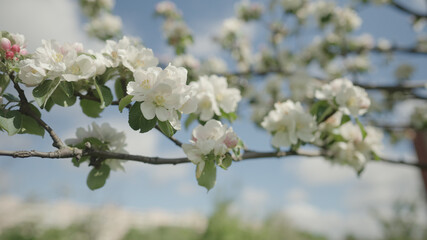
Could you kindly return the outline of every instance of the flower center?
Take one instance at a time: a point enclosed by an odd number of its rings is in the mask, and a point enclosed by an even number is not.
[[[156,95],[154,99],[155,104],[158,106],[163,106],[165,102],[165,100],[163,96],[161,95]]]
[[[140,84],[140,85],[142,88],[147,90],[151,88],[150,86],[150,82],[149,79],[147,79],[143,80]]]
[[[55,61],[57,62],[61,62],[62,61],[64,56],[62,55],[64,54],[58,53],[57,52],[54,58]]]

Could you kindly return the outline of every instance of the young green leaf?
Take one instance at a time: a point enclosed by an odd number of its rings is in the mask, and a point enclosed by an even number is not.
[[[109,165],[103,164],[97,169],[98,168],[93,168],[90,172],[87,179],[87,187],[88,185],[89,189],[94,190],[98,189],[104,186],[108,177],[109,177],[110,169]]]
[[[80,105],[82,108],[83,113],[90,117],[96,118],[101,116],[99,115],[103,110],[101,107],[101,103],[91,100],[83,99],[80,101]]]
[[[205,165],[199,178],[197,178],[198,184],[199,185],[205,187],[208,191],[214,187],[216,180],[216,166],[214,160],[210,159],[205,161]]]
[[[45,107],[48,100],[59,85],[60,83],[60,79],[58,78],[54,80],[47,80],[43,81],[40,85],[33,89],[33,95],[35,100],[40,107],[43,108]]]
[[[119,111],[122,112],[125,107],[131,103],[133,97],[132,95],[128,95],[122,98],[121,99],[119,103]]]
[[[7,111],[1,110],[0,113],[0,127],[8,132],[8,135],[11,136],[18,133],[21,129],[22,125],[22,114],[18,111]]]
[[[54,103],[61,106],[66,107],[74,105],[76,101],[76,96],[74,96],[74,89],[72,83],[68,82],[61,82],[52,95],[51,98]]]
[[[165,121],[165,122],[158,121],[158,125],[160,129],[166,136],[171,137],[175,134],[176,131],[172,126],[169,121]]]
[[[346,123],[351,120],[350,116],[348,115],[343,115],[341,121],[340,126]]]
[[[367,133],[363,125],[357,117],[356,120],[356,121],[361,131],[363,139],[365,139],[365,138],[367,135]]]
[[[20,116],[22,117],[22,121],[20,134],[29,134],[38,135],[42,137],[44,137],[45,129],[42,127],[32,118],[23,114]]]
[[[96,91],[95,95],[100,99],[101,103],[100,107],[103,109],[104,108],[110,105],[113,99],[113,96],[110,89],[107,87],[102,85],[98,85],[98,84],[95,80],[95,86],[97,91]]]

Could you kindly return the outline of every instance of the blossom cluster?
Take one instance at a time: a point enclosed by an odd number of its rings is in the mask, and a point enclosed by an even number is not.
[[[132,101],[142,102],[140,106],[141,111],[145,119],[150,120],[156,117],[160,122],[169,121],[173,128],[177,130],[181,129],[180,117],[180,113],[188,114],[194,112],[197,106],[197,103],[194,98],[195,93],[190,86],[186,84],[187,78],[187,69],[170,65],[163,70],[157,67],[151,67],[145,70],[139,69],[134,72],[134,77],[135,81],[129,82],[127,86],[127,93],[132,96],[133,96]]]
[[[258,3],[250,3],[250,1],[243,1],[235,5],[236,13],[237,17],[247,22],[252,20],[256,20],[260,18],[263,11],[263,6]]]
[[[427,105],[423,104],[425,105],[422,105],[415,107],[413,112],[411,115],[411,125],[417,129],[427,129]]]
[[[122,26],[122,21],[120,17],[112,14],[112,10],[115,4],[115,0],[81,0],[80,4],[84,14],[89,18],[90,22],[86,24],[85,29],[89,35],[97,38],[103,40],[111,39],[118,36],[121,32]]]
[[[163,31],[169,45],[175,47],[176,54],[179,55],[184,53],[187,46],[193,43],[193,39],[192,34],[189,28],[183,20],[179,11],[174,3],[169,1],[162,1],[156,5],[156,15],[164,18]]]
[[[17,60],[21,57],[19,56],[24,56],[28,53],[26,49],[25,38],[22,34],[10,33],[5,32],[1,32],[0,35],[0,57],[9,60]]]
[[[229,127],[216,120],[209,120],[206,124],[197,126],[192,132],[192,139],[190,144],[183,144],[182,147],[189,160],[197,165],[196,177],[199,178],[207,161],[212,160],[221,166],[223,161],[228,157],[232,157],[229,153],[231,150],[237,147],[239,143],[239,139],[231,127]],[[212,155],[213,159],[208,158]]]
[[[251,53],[250,44],[243,31],[244,22],[237,18],[229,18],[224,20],[219,33],[215,39],[221,46],[225,50],[231,51],[232,57],[236,60],[238,65],[238,69],[242,71],[246,71],[249,69],[251,62]]]
[[[122,27],[122,21],[120,17],[118,16],[113,15],[109,13],[105,13],[100,16],[96,18],[93,18],[85,27],[86,32],[91,36],[96,37],[102,40],[105,40],[113,38],[121,33]]]
[[[104,123],[101,125],[96,124],[94,121],[90,127],[89,125],[87,130],[81,127],[76,130],[76,138],[66,139],[65,144],[74,146],[79,144],[83,144],[87,141],[90,141],[90,138],[94,138],[101,141],[102,145],[91,144],[93,149],[102,148],[97,150],[106,150],[117,153],[128,153],[125,149],[126,145],[126,137],[124,132],[119,132],[115,129],[111,127],[108,123]],[[123,165],[122,167],[123,160],[111,159],[106,159],[105,162],[112,170],[124,170]]]
[[[327,84],[324,84],[320,89],[316,90],[315,97],[322,100],[327,100],[337,104],[339,108],[344,114],[351,115],[355,117],[362,115],[366,113],[371,103],[366,91],[362,88],[354,85],[349,79],[344,78],[340,78],[334,80]]]
[[[237,105],[241,98],[240,90],[233,88],[229,88],[226,78],[215,75],[208,76],[201,76],[198,81],[189,83],[190,85],[196,92],[195,98],[198,104],[196,114],[198,114],[200,120],[205,121],[212,119],[214,115],[221,116],[222,112],[227,113],[231,113],[236,111]]]
[[[55,41],[42,40],[42,47],[37,48],[35,52],[31,57],[19,62],[20,71],[18,75],[22,82],[28,86],[36,86],[46,79],[52,79],[59,78],[64,81],[73,82],[84,79],[89,79],[97,75],[101,75],[110,67],[117,67],[121,65],[132,72],[140,68],[144,69],[158,65],[158,60],[154,56],[152,50],[143,47],[127,37],[123,37],[119,42],[108,40],[104,49],[100,53],[95,53],[91,51],[84,52],[82,43],[62,44],[62,45]]]
[[[366,137],[364,138],[362,134],[361,130],[359,126],[350,122],[347,122],[337,129],[335,133],[341,135],[345,141],[337,141],[330,147],[331,161],[335,163],[343,164],[352,166],[358,172],[362,171],[366,163],[371,159],[373,159],[373,156],[382,149],[382,145],[383,135],[381,131],[373,127],[369,126],[365,128],[366,132]]]
[[[22,82],[28,86],[35,86],[40,84],[44,80],[48,78],[51,79],[59,78],[62,80],[71,82],[83,79],[87,79],[93,77],[97,72],[97,66],[94,59],[90,56],[86,54],[83,54],[83,45],[79,43],[61,45],[55,41],[42,40],[42,47],[37,48],[35,52],[31,57],[21,61],[19,63],[20,70],[18,75]]]
[[[297,144],[299,140],[305,142],[310,142],[314,140],[314,132],[317,127],[314,117],[305,111],[304,110],[300,102],[294,102],[290,100],[283,102],[274,103],[274,110],[271,110],[260,125],[273,135],[272,141],[272,145],[277,148],[286,147]]]

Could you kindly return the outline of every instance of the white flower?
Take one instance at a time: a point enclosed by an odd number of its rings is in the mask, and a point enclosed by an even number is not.
[[[288,99],[286,102],[279,103],[275,103],[274,110],[270,111],[261,124],[262,128],[263,127],[273,135],[272,145],[278,148],[281,147],[287,147],[293,144],[297,144],[299,139],[305,142],[310,142],[314,140],[314,132],[316,129],[316,124],[313,116],[306,112],[304,110],[299,102],[295,103]]]
[[[370,100],[365,90],[357,86],[354,86],[352,82],[345,78],[340,78],[334,80],[327,84],[323,85],[321,89],[316,91],[315,95],[317,99],[322,99],[331,100],[335,99],[340,111],[346,114],[348,114],[356,117],[365,113],[368,109],[370,105]]]
[[[142,47],[138,40],[134,39],[125,36],[117,42],[110,40],[106,40],[106,45],[102,51],[101,51],[105,57],[105,62],[107,67],[116,67],[121,64],[133,72],[137,69],[146,69],[150,67],[155,67],[158,63],[158,59],[154,55],[151,49]]]
[[[362,23],[362,21],[355,11],[349,8],[344,8],[336,7],[335,11],[334,12],[334,20],[335,26],[337,30],[343,30],[349,32],[350,32],[359,28]]]
[[[122,22],[120,17],[107,13],[106,13],[101,16],[96,18],[93,18],[90,23],[85,26],[85,28],[89,35],[91,35],[103,40],[111,38],[117,35],[121,32],[122,26]]]
[[[383,139],[383,133],[379,129],[369,126],[365,128],[367,135],[363,140],[362,132],[358,125],[354,124],[350,122],[347,122],[338,129],[338,134],[341,134],[345,141],[343,142],[337,142],[332,145],[330,150],[334,158],[333,161],[343,164],[347,164],[355,168],[356,171],[361,171],[368,160],[372,159],[372,154],[381,151],[383,147],[382,141]]]
[[[88,79],[94,76],[96,72],[97,68],[93,60],[90,56],[83,54],[68,62],[67,64],[67,68],[65,72],[62,76],[62,78],[66,81],[72,82],[77,81],[83,79]]]
[[[286,11],[295,11],[302,7],[305,2],[305,0],[281,0],[281,3],[283,7]]]
[[[193,129],[192,136],[191,144],[183,144],[183,149],[189,160],[197,165],[202,163],[204,167],[205,156],[212,153],[216,157],[222,159],[227,152],[232,148],[236,147],[239,140],[237,136],[233,131],[231,127],[227,129],[227,126],[216,120],[209,120],[204,126],[200,125]]]
[[[220,58],[214,57],[212,57],[202,62],[201,71],[204,74],[223,74],[227,72],[228,71],[226,62]]]
[[[128,47],[126,51],[122,57],[122,64],[131,71],[133,72],[137,69],[146,69],[150,67],[154,67],[158,65],[158,60],[154,55],[152,50],[147,48],[139,48],[132,46]]]
[[[128,153],[124,148],[126,147],[126,137],[124,132],[119,132],[115,129],[111,127],[108,123],[104,123],[100,126],[93,122],[92,125],[92,129],[90,125],[87,130],[83,128],[78,128],[76,132],[76,138],[72,139],[68,139],[64,142],[69,145],[75,145],[83,142],[87,138],[95,138],[99,140],[108,146],[109,151],[119,153]],[[113,159],[108,159],[104,162],[113,170],[118,170],[116,169],[124,170],[123,166],[120,164],[124,161]]]
[[[127,87],[127,93],[134,96],[133,100],[141,102],[141,111],[144,117],[149,120],[155,117],[160,121],[169,121],[176,130],[180,129],[180,123],[177,111],[187,114],[195,111],[196,103],[192,98],[194,93],[188,85],[186,85],[187,74],[187,70],[181,67],[178,68],[174,66],[170,65],[163,70],[161,68],[153,67],[146,70],[138,69],[134,72],[134,82],[130,82]]]
[[[42,40],[42,47],[37,48],[33,57],[36,61],[39,66],[47,71],[47,77],[54,78],[58,77],[62,75],[66,69],[66,62],[67,62],[75,58],[77,54],[74,50],[66,51],[62,51],[61,46],[57,42],[52,40],[50,41]]]
[[[37,65],[34,59],[26,59],[19,62],[20,70],[18,75],[19,77],[26,86],[36,86],[42,82],[46,76],[46,71],[42,68],[38,66]]]
[[[26,46],[25,39],[24,35],[16,33],[10,33],[10,35],[14,41],[15,43],[16,44],[17,44],[22,48]]]
[[[392,46],[390,41],[386,39],[382,38],[379,38],[377,44],[378,49],[381,51],[388,51],[390,50]]]
[[[210,119],[215,115],[220,116],[221,114],[221,110],[227,113],[231,113],[235,111],[238,103],[241,99],[240,90],[233,88],[228,88],[228,86],[226,78],[215,75],[211,75],[209,76],[201,76],[197,82],[190,83],[190,86],[192,86],[196,92],[196,98],[198,103],[198,107],[196,113],[200,114],[200,118],[202,121],[206,121]]]
[[[173,65],[180,67],[184,67],[194,69],[198,69],[200,65],[200,63],[198,59],[193,56],[189,54],[183,54],[185,55],[180,55],[175,58],[172,62]]]

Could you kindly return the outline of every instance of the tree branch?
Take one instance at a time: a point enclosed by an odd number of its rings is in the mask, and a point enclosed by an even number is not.
[[[12,81],[14,85],[14,87],[18,93],[20,100],[20,112],[32,118],[42,127],[48,132],[53,141],[53,146],[59,149],[65,148],[66,146],[51,127],[38,116],[32,110],[23,90],[21,89],[19,85],[15,80],[13,73],[12,72],[9,76]]]
[[[390,4],[390,5],[399,10],[403,12],[414,16],[420,18],[427,18],[427,14],[426,13],[422,13],[412,10],[405,6],[395,1],[391,1]]]
[[[34,157],[56,159],[63,159],[75,157],[79,158],[83,156],[93,156],[105,159],[115,159],[133,161],[156,165],[172,164],[173,165],[192,162],[187,158],[171,158],[151,157],[121,153],[117,153],[104,151],[95,150],[90,148],[83,150],[76,148],[72,148],[66,147],[53,152],[39,152],[34,150],[28,151],[6,151],[0,150],[0,156],[10,156],[14,158],[25,158]],[[301,150],[297,151],[284,151],[262,152],[246,150],[240,161],[246,160],[266,158],[281,158],[293,156],[310,157],[322,157],[321,152],[310,152]],[[400,160],[397,161],[389,159],[383,159],[377,162],[403,165],[420,168],[424,170],[427,169],[427,164],[417,163],[413,163]]]

